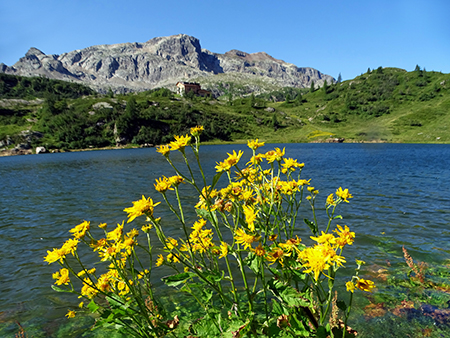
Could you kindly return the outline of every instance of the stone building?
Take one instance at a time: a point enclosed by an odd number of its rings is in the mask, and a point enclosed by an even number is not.
[[[176,86],[177,88],[177,94],[183,95],[189,93],[187,92],[193,91],[195,95],[201,96],[203,97],[211,94],[211,92],[206,90],[201,89],[201,85],[199,83],[181,82],[177,82]]]

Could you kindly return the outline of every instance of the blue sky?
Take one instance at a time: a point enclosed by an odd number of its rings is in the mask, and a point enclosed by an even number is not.
[[[394,0],[366,1],[362,0],[306,1],[202,0],[171,1],[135,0],[122,1],[110,0],[1,0],[0,5],[0,61],[11,66],[33,46],[48,54],[58,54],[95,45],[128,42],[144,42],[155,37],[184,33],[199,38],[202,47],[219,54],[234,48],[250,53],[263,51],[275,57],[302,67],[311,67],[337,78],[340,72],[344,80],[353,78],[371,69],[381,66],[402,68],[411,71],[417,64],[423,68],[450,73],[450,0]]]

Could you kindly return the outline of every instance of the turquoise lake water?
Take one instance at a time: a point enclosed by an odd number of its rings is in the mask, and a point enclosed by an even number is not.
[[[16,321],[35,330],[34,336],[56,337],[59,327],[65,325],[67,319],[63,318],[68,308],[76,306],[78,299],[56,293],[50,287],[53,282],[51,275],[58,268],[43,262],[46,251],[60,246],[69,236],[68,230],[86,219],[96,224],[103,222],[110,224],[120,223],[127,217],[123,210],[144,195],[160,201],[159,194],[152,188],[156,178],[174,174],[164,158],[152,148],[142,149],[116,150],[31,155],[0,158],[0,335],[13,336],[17,329]],[[414,260],[427,262],[430,266],[447,264],[450,257],[450,145],[392,144],[271,144],[261,148],[262,153],[276,147],[286,148],[286,157],[293,157],[306,164],[301,177],[309,180],[320,192],[317,205],[323,206],[327,196],[339,187],[348,188],[354,197],[349,204],[342,205],[339,212],[345,218],[337,224],[347,224],[357,235],[354,245],[346,250],[347,262],[357,257],[369,263],[364,273],[375,279],[378,271],[395,267],[406,267],[401,246],[406,247]],[[227,152],[241,149],[245,151],[243,160],[247,161],[252,152],[244,145],[234,146],[201,146],[202,165],[210,179],[214,174],[214,165],[228,156]],[[183,186],[184,203],[195,204],[199,196],[187,186]],[[374,327],[387,319],[380,316],[375,319],[355,319],[353,325],[379,320]],[[383,286],[381,281],[377,292],[390,292],[389,286]],[[162,208],[157,210],[164,217],[169,215],[169,211]],[[173,156],[174,162],[181,164],[181,156]],[[172,230],[175,236],[178,230],[175,226]],[[310,236],[305,228],[304,236]],[[390,336],[379,333],[378,337]]]

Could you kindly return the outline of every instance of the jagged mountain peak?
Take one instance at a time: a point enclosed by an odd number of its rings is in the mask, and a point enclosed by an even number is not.
[[[318,86],[326,79],[329,83],[335,81],[331,76],[325,75],[312,68],[299,68],[293,65],[277,59],[264,52],[248,53],[237,50],[232,50],[223,54],[214,53],[202,48],[199,39],[185,34],[179,34],[170,36],[153,38],[143,43],[135,42],[93,46],[57,55],[47,55],[38,49],[33,47],[20,60],[10,67],[2,65],[0,72],[26,76],[45,76],[49,78],[79,82],[86,84],[101,92],[107,92],[110,88],[117,92],[141,91],[159,87],[172,87],[179,81],[184,81],[195,78],[208,78],[208,83],[214,82],[214,75],[223,73],[236,74],[245,74],[249,78],[261,78],[279,86],[308,87],[313,80]]]

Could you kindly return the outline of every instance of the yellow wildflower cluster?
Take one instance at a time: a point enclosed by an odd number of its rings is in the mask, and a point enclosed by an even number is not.
[[[152,199],[151,198],[147,198],[146,199],[144,195],[142,195],[142,199],[137,201],[133,201],[133,207],[125,208],[124,211],[128,213],[128,219],[127,223],[129,223],[135,219],[135,218],[145,214],[149,217],[153,216],[153,211],[155,206],[156,206],[161,203],[159,202],[155,204],[154,204]]]

